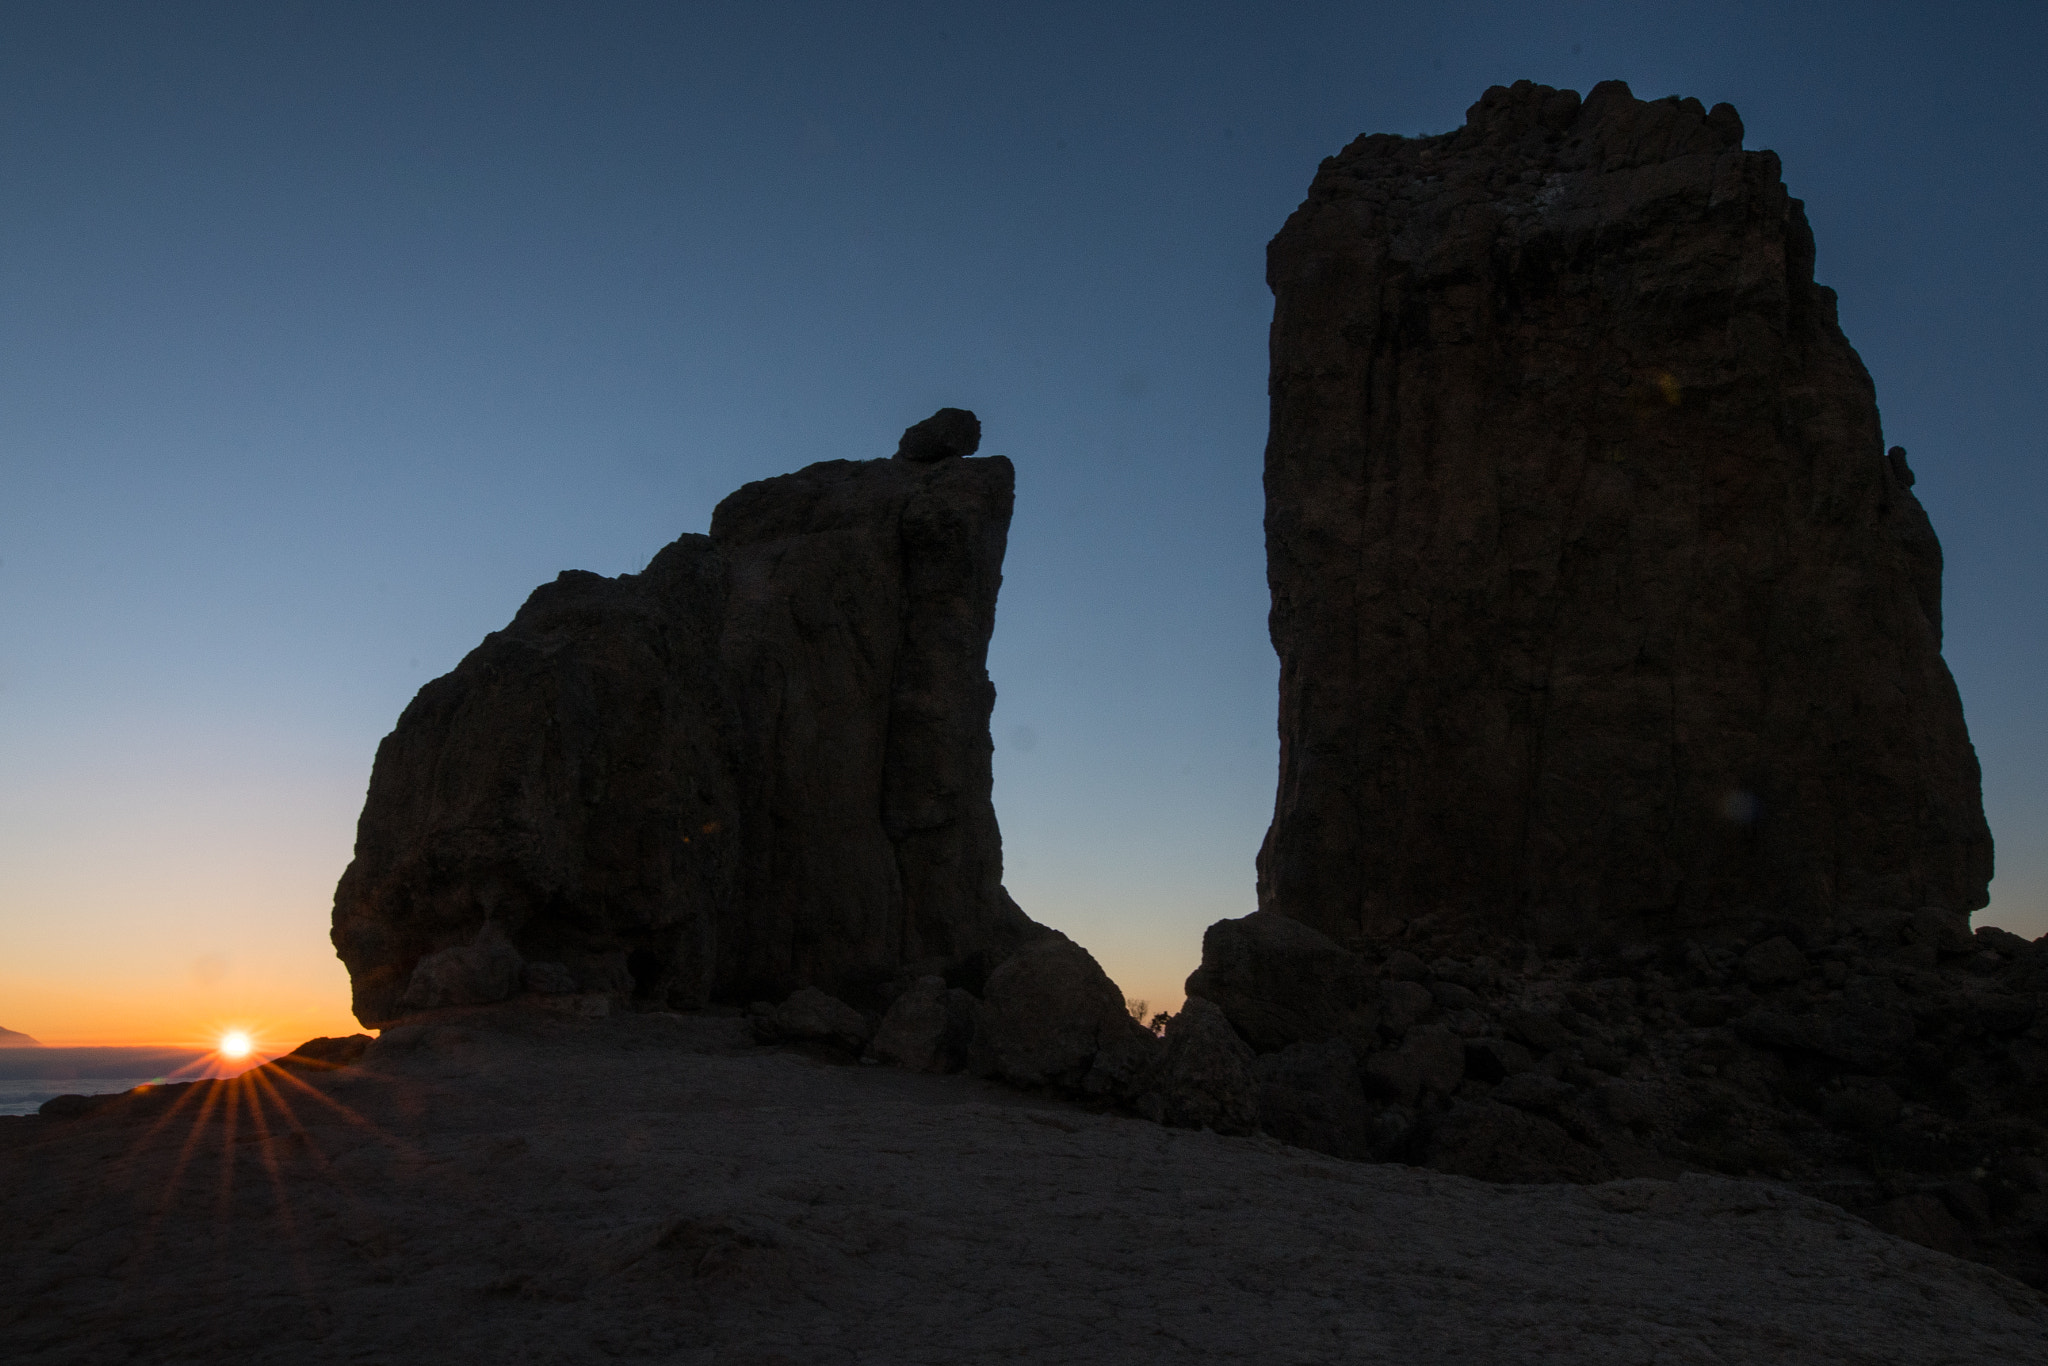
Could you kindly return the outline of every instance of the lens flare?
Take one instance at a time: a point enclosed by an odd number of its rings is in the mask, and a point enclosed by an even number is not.
[[[232,1030],[223,1034],[218,1041],[217,1052],[224,1058],[231,1060],[239,1060],[249,1056],[253,1049],[253,1043],[246,1031]]]

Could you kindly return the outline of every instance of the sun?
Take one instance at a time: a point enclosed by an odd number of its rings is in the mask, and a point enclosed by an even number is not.
[[[224,1058],[231,1060],[239,1060],[250,1055],[254,1046],[250,1036],[243,1030],[230,1030],[220,1036],[217,1046],[217,1052]]]

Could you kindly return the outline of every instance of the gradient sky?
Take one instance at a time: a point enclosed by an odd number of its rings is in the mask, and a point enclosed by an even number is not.
[[[739,484],[826,458],[886,456],[904,426],[949,403],[979,411],[988,451],[1017,461],[1018,500],[994,645],[996,788],[1011,891],[1029,913],[1086,943],[1129,994],[1173,1006],[1207,923],[1253,909],[1253,856],[1272,810],[1276,664],[1266,637],[1260,470],[1266,419],[1263,251],[1325,157],[1361,131],[1444,132],[1489,85],[1526,77],[1583,91],[1602,78],[1739,107],[1752,148],[1775,148],[1817,231],[1819,263],[1947,551],[1947,649],[1981,760],[2000,869],[1983,922],[2048,933],[2048,384],[2043,384],[2048,14],[2040,5],[1196,4],[76,3],[0,6],[0,1024],[58,1043],[194,1041],[236,1021],[279,1043],[355,1029],[326,928],[376,744],[407,701],[562,568],[633,571]]]

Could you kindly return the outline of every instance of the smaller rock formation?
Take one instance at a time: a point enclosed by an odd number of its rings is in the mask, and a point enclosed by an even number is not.
[[[1043,934],[1003,891],[987,726],[995,695],[985,669],[1012,503],[1014,470],[1004,457],[974,458],[980,423],[966,410],[945,409],[905,432],[896,460],[828,461],[741,488],[717,506],[709,535],[683,535],[640,572],[612,579],[570,571],[532,595],[511,623],[417,695],[378,750],[352,861],[336,892],[333,933],[363,1023],[381,1025],[409,1011],[500,1000],[516,991],[684,1008],[783,996],[809,986],[864,1007],[881,1007],[887,984],[935,972],[976,992],[1015,949]]]

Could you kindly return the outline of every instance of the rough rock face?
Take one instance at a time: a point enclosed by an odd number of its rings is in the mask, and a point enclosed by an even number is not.
[[[985,669],[1013,495],[1012,465],[998,458],[824,463],[736,491],[715,510],[711,535],[729,571],[720,661],[737,716],[739,913],[720,926],[720,972],[734,994],[770,995],[807,982],[850,997],[865,996],[908,964],[954,967],[972,988],[1033,929],[1001,887],[1001,842],[990,796],[994,691]]]
[[[1327,161],[1268,253],[1275,297],[1266,487],[1272,637],[1282,662],[1280,794],[1260,863],[1260,903],[1357,947],[1432,911],[1554,946],[1745,938],[1798,925],[1818,935],[1930,906],[1965,934],[1967,912],[1984,905],[1992,855],[1975,758],[1940,647],[1940,553],[1901,451],[1885,452],[1871,381],[1837,324],[1833,292],[1813,283],[1814,240],[1771,152],[1745,152],[1736,111],[1685,100],[1636,101],[1619,81],[1579,96],[1527,83],[1488,91],[1459,130],[1435,137],[1366,136]]]
[[[612,579],[573,570],[535,591],[508,627],[491,635],[452,672],[424,686],[378,749],[351,864],[337,887],[332,940],[351,975],[357,1018],[374,1026],[405,1011],[509,995],[520,957],[564,965],[587,989],[698,1004],[712,992],[718,921],[733,911],[736,720],[716,656],[727,581],[723,558],[708,537],[691,535],[665,548],[643,573]],[[483,959],[493,943],[513,945],[514,960],[494,997],[489,973],[447,973],[452,949]]]
[[[2048,937],[2032,943],[1990,927],[1956,940],[1946,916],[1907,915],[1830,940],[1777,936],[1752,944],[1685,941],[1569,956],[1546,956],[1527,946],[1515,961],[1475,953],[1455,916],[1417,918],[1394,940],[1357,954],[1304,927],[1276,934],[1270,911],[1210,927],[1201,968],[1188,980],[1190,1003],[1252,1045],[1258,1124],[1268,1135],[1339,1156],[1406,1162],[1499,1182],[1590,1181],[1704,1170],[1774,1180],[1848,1208],[1903,1237],[1987,1263],[2048,1289]]]
[[[1128,1014],[1121,994],[1088,952],[1062,934],[1050,933],[1017,952],[989,976],[975,1039],[976,1070],[1019,1085],[1055,1088],[1114,1098],[1128,1097],[1139,1087],[1157,1060],[1156,1041]]]
[[[420,692],[378,750],[353,861],[337,888],[333,940],[352,977],[357,1017],[374,1025],[413,1009],[503,998],[529,977],[553,992],[579,991],[684,1007],[773,996],[809,985],[861,1004],[894,978],[936,971],[978,990],[995,964],[1040,932],[1002,890],[1000,838],[990,799],[992,687],[984,671],[1013,497],[1013,469],[1005,458],[962,459],[979,441],[973,414],[948,409],[905,434],[906,459],[828,462],[744,487],[718,506],[709,536],[684,535],[639,573],[612,579],[572,571],[536,591],[510,625]]]

